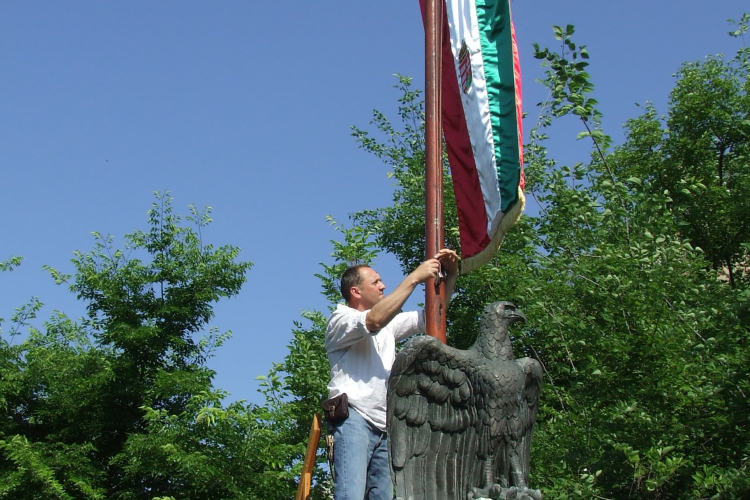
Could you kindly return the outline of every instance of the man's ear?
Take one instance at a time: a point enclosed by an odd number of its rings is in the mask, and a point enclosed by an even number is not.
[[[354,286],[350,288],[350,293],[351,297],[356,298],[361,298],[361,293],[358,287]]]

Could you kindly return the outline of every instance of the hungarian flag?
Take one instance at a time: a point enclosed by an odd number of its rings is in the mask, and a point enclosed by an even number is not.
[[[458,211],[463,273],[473,270],[489,261],[497,252],[507,231],[520,216],[525,204],[523,192],[522,108],[520,66],[509,0],[445,0],[443,23],[442,70],[442,122]],[[420,0],[423,14],[425,0]]]

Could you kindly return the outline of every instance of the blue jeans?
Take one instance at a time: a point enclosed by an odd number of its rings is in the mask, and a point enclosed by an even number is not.
[[[393,500],[393,485],[391,477],[386,433],[378,429],[364,419],[354,408],[350,407],[349,416],[345,421],[334,424],[328,424],[328,429],[334,440],[334,500]]]

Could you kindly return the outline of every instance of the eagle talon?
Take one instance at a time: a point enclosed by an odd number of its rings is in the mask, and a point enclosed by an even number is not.
[[[498,484],[494,484],[488,488],[472,488],[467,495],[468,500],[492,499],[493,500],[542,500],[542,493],[538,490],[533,490],[526,487],[517,487],[513,486],[509,488],[505,488]]]
[[[538,490],[533,490],[528,488],[524,486],[519,488],[514,486],[509,488],[504,499],[507,500],[542,500],[542,493]]]
[[[507,489],[498,484],[494,484],[487,488],[479,488],[473,487],[467,496],[468,500],[490,499],[495,500],[505,500]]]

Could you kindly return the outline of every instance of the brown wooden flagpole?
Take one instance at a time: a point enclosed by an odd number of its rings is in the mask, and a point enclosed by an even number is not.
[[[431,258],[442,248],[444,239],[443,204],[442,136],[441,121],[441,65],[443,14],[443,0],[425,0],[425,60],[426,102],[425,106],[426,120],[425,144],[426,154],[426,258]],[[444,282],[435,287],[435,280],[426,283],[425,306],[426,333],[446,343],[446,322],[445,289]]]

